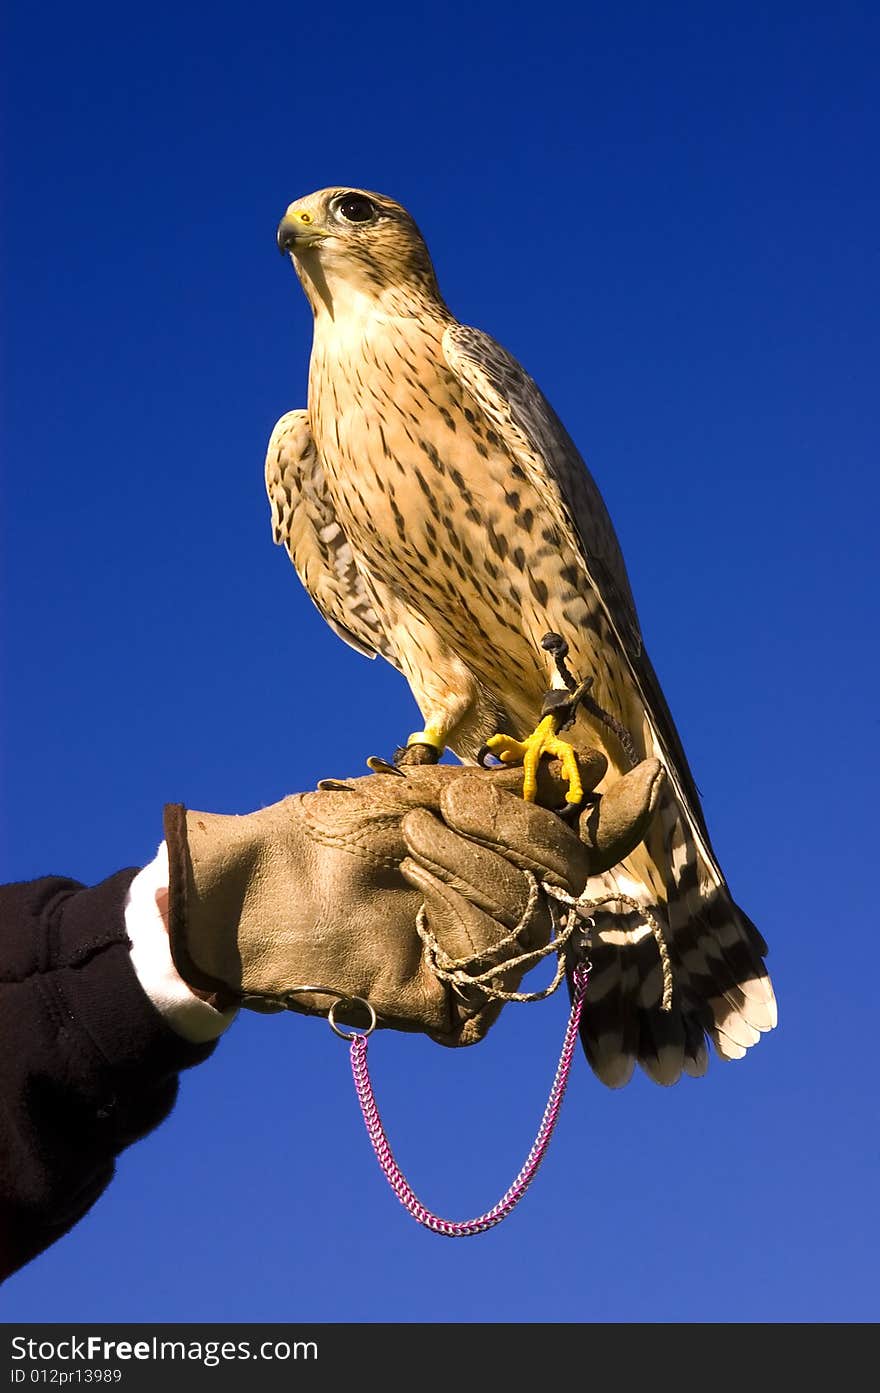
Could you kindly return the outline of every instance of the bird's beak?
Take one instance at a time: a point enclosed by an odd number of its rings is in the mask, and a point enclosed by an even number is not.
[[[318,242],[328,234],[317,228],[310,221],[310,214],[301,212],[295,212],[288,209],[278,226],[276,239],[280,253],[284,256],[301,250]]]

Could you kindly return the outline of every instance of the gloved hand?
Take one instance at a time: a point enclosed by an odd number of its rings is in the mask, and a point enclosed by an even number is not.
[[[257,1009],[274,1009],[255,998],[268,996],[301,1011],[325,1014],[333,998],[312,993],[282,1001],[292,987],[313,982],[371,1002],[384,1026],[424,1031],[443,1044],[464,1045],[480,1040],[502,1007],[477,989],[454,990],[436,977],[415,924],[422,905],[431,936],[454,959],[483,955],[482,968],[492,963],[492,949],[518,926],[529,903],[530,881],[524,869],[578,894],[588,876],[615,864],[643,838],[663,781],[662,767],[651,759],[614,784],[581,818],[583,841],[556,814],[519,798],[522,770],[422,765],[343,781],[327,780],[316,792],[291,796],[272,806],[244,816],[216,815],[168,805],[164,819],[170,867],[169,926],[173,959],[180,974],[194,989],[231,994]],[[543,894],[515,940],[500,952],[504,961],[547,943],[552,926]],[[585,789],[594,789],[606,770],[604,755],[578,750]],[[558,805],[564,786],[551,764],[542,771],[539,799]],[[337,1010],[338,1021],[364,1025],[364,1009],[351,1006]],[[513,970],[502,979],[505,990],[514,989],[523,971]]]

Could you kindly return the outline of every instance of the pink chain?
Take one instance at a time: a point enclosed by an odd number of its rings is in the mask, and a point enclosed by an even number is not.
[[[392,1189],[411,1216],[424,1226],[441,1235],[453,1237],[471,1236],[486,1231],[502,1221],[518,1203],[533,1180],[544,1156],[557,1121],[569,1076],[590,970],[588,963],[574,969],[572,1007],[554,1080],[538,1133],[524,1164],[509,1188],[495,1206],[486,1213],[469,1221],[455,1222],[436,1216],[419,1201],[397,1164],[386,1135],[377,1107],[367,1064],[368,1039],[360,1033],[351,1039],[350,1056],[355,1085],[366,1128],[380,1165]]]

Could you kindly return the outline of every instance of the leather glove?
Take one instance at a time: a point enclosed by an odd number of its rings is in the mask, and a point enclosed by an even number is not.
[[[435,975],[415,924],[423,904],[429,934],[450,959],[477,958],[479,970],[493,962],[493,950],[504,939],[502,962],[547,943],[552,927],[543,894],[512,943],[511,936],[529,905],[531,882],[525,870],[579,894],[586,879],[626,856],[643,837],[664,777],[660,765],[651,759],[617,781],[580,816],[584,841],[555,814],[519,798],[522,770],[420,765],[343,781],[325,780],[316,792],[291,796],[272,806],[240,817],[165,807],[165,829],[169,855],[169,929],[174,965],[190,986],[260,1009],[290,1008],[325,1015],[333,997],[312,993],[284,999],[292,987],[315,982],[338,993],[371,1001],[383,1026],[423,1031],[442,1044],[465,1045],[480,1040],[502,1007],[477,988],[453,989]],[[577,751],[585,788],[593,789],[606,772],[605,757],[593,750]],[[558,805],[564,786],[552,764],[542,769],[539,798]],[[348,1002],[336,1011],[338,1021],[364,1025],[364,1010]],[[513,991],[524,970],[510,970],[499,984]]]

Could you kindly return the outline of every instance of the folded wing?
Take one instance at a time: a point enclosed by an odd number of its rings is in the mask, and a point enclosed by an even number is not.
[[[348,537],[339,523],[318,453],[312,438],[306,410],[295,410],[281,417],[273,430],[266,457],[265,478],[271,509],[274,542],[285,547],[308,594],[335,633],[359,652],[371,658],[379,654],[399,668],[399,662],[372,601],[368,585],[357,566]]]

